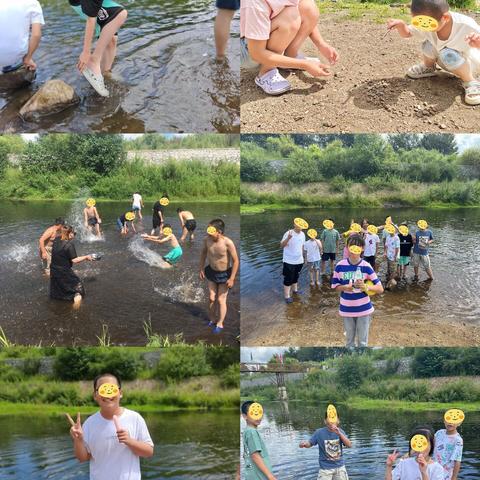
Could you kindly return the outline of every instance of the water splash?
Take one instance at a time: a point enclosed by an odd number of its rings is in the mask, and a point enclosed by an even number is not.
[[[85,199],[91,196],[89,189],[84,188],[79,191],[78,197],[74,200],[67,218],[69,223],[74,227],[80,242],[87,243],[104,242],[105,240],[103,233],[99,236],[95,235],[91,230],[86,227],[85,228],[83,211],[85,207]]]
[[[162,287],[154,287],[154,291],[169,299],[171,302],[179,302],[191,304],[205,301],[205,296],[204,289],[198,285],[195,280],[195,275],[186,273],[183,273],[174,286],[162,284]]]
[[[169,268],[170,266],[162,257],[161,255],[149,249],[143,240],[138,236],[133,237],[128,244],[128,250],[133,253],[134,257],[140,261],[145,263],[152,267],[163,269]]]

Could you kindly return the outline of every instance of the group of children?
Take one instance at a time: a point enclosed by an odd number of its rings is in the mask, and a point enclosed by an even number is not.
[[[268,95],[279,95],[289,90],[291,86],[287,79],[280,74],[278,68],[303,70],[315,77],[331,76],[331,66],[335,65],[339,59],[337,51],[323,39],[319,31],[318,24],[320,15],[314,0],[243,0],[241,7],[241,39],[242,61],[244,66],[259,66],[259,71],[254,82]],[[409,68],[406,73],[412,79],[431,77],[437,75],[437,66],[461,79],[465,92],[465,103],[472,105],[480,105],[480,83],[477,76],[480,71],[480,27],[474,19],[466,15],[450,11],[447,0],[412,0],[410,7],[412,19],[410,26],[401,20],[392,19],[387,22],[387,32],[395,30],[404,38],[413,37],[421,43],[422,62]],[[300,51],[307,37],[311,40],[318,52],[318,56],[308,58]]]
[[[385,223],[378,227],[369,223],[368,219],[363,219],[361,223],[356,223],[353,219],[348,230],[341,235],[335,228],[335,222],[331,218],[323,220],[323,229],[319,238],[317,230],[310,228],[307,221],[298,217],[293,220],[293,228],[285,233],[280,243],[283,253],[284,300],[287,304],[294,303],[294,296],[303,295],[298,285],[300,273],[305,263],[309,266],[311,287],[321,284],[319,276],[325,274],[329,262],[331,277],[331,287],[341,294],[339,312],[343,319],[347,346],[353,348],[357,337],[359,347],[367,347],[371,316],[374,310],[370,296],[384,292],[384,287],[376,274],[379,268],[377,257],[379,244],[383,243],[383,255],[387,264],[387,287],[393,286],[398,278],[406,279],[407,267],[411,261],[414,267],[414,280],[418,280],[420,265],[426,272],[430,281],[433,277],[429,255],[429,248],[433,241],[433,235],[426,221],[422,219],[417,222],[417,229],[412,236],[406,222],[396,226],[390,216],[385,219]],[[346,240],[342,258],[336,263],[342,236]],[[377,234],[382,231],[382,241]],[[308,241],[303,230],[307,231]]]
[[[461,465],[463,446],[463,440],[457,429],[461,426],[465,418],[464,412],[454,408],[444,413],[444,428],[436,432],[429,426],[417,426],[410,435],[407,452],[397,461],[400,455],[396,450],[386,458],[385,480],[457,480]],[[317,480],[349,480],[342,449],[351,447],[352,443],[346,434],[340,427],[340,419],[335,405],[329,405],[326,410],[324,420],[325,426],[316,430],[310,438],[300,442],[299,448],[310,448],[318,445],[319,457],[319,470]],[[243,468],[245,480],[276,480],[267,448],[258,430],[264,415],[263,407],[258,402],[246,401],[241,405],[241,414],[246,423],[243,433]]]

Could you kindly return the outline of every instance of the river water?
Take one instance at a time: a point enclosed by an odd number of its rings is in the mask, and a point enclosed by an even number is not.
[[[227,133],[239,131],[239,29],[238,13],[232,23],[232,33],[226,62],[216,62],[213,30],[213,23],[216,13],[215,2],[208,0],[171,0],[159,2],[154,0],[119,1],[128,11],[128,20],[120,30],[117,58],[111,79],[105,80],[111,96],[104,100],[94,91],[75,68],[82,47],[85,24],[65,0],[43,0],[42,4],[45,20],[42,42],[35,56],[38,67],[37,79],[33,87],[0,94],[0,131],[17,132],[92,132],[130,133],[153,132],[198,132],[207,131]],[[60,113],[46,117],[37,122],[23,123],[17,116],[19,109],[40,85],[50,79],[60,79],[72,85],[81,99],[81,104]]]
[[[133,345],[146,345],[147,340],[144,330],[144,322],[151,323],[153,332],[163,335],[183,334],[183,338],[189,342],[204,340],[208,342],[236,345],[239,332],[239,287],[237,283],[228,295],[229,308],[223,333],[215,336],[206,325],[208,292],[206,283],[198,278],[201,244],[209,221],[220,216],[226,223],[226,233],[238,246],[240,217],[238,203],[182,203],[183,208],[191,210],[197,218],[197,236],[194,242],[185,244],[183,257],[173,269],[165,270],[162,258],[170,247],[143,241],[132,233],[123,238],[117,229],[116,218],[130,207],[128,203],[98,202],[97,206],[103,222],[104,238],[100,240],[79,229],[75,241],[78,256],[101,252],[104,256],[99,262],[82,262],[73,268],[84,282],[86,296],[79,310],[73,310],[70,302],[54,301],[49,298],[49,280],[43,275],[38,253],[38,238],[57,216],[62,216],[78,227],[80,222],[84,199],[75,202],[17,201],[0,201],[0,274],[2,289],[0,300],[0,324],[10,341],[20,344],[96,345],[104,323],[107,327],[113,344]],[[177,205],[171,203],[166,210],[166,222],[170,222],[179,239],[180,226],[176,212]],[[151,233],[151,202],[146,202],[143,222],[137,224],[137,231]]]

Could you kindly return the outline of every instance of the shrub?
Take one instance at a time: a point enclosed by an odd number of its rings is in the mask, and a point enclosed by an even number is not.
[[[206,347],[206,359],[209,366],[214,370],[226,370],[229,366],[238,364],[240,360],[240,352],[238,348],[229,347],[223,346],[215,346],[214,345]]]
[[[239,362],[235,364],[231,364],[222,374],[220,379],[220,383],[223,388],[240,388],[240,367]]]
[[[207,362],[206,355],[206,347],[201,344],[197,345],[174,345],[163,351],[158,365],[155,374],[157,378],[167,381],[171,381],[180,380],[196,376],[200,376],[210,374],[211,370]]]
[[[347,180],[341,175],[336,175],[336,176],[332,178],[329,184],[329,188],[332,192],[336,192],[341,193],[346,192],[351,186],[353,182],[351,180]]]
[[[372,373],[372,361],[368,356],[353,354],[351,355],[347,355],[338,359],[336,363],[337,367],[336,378],[338,384],[348,390],[353,390],[359,387]]]
[[[136,354],[125,349],[121,350],[107,350],[103,360],[100,364],[102,370],[96,373],[97,375],[103,372],[108,372],[119,376],[123,382],[123,380],[132,380],[136,378],[142,366],[142,363]],[[91,377],[94,377],[93,372],[91,372]]]
[[[54,367],[55,376],[62,380],[71,381],[91,378],[91,363],[98,360],[98,350],[94,350],[81,347],[79,348],[66,348],[60,351],[55,360]]]

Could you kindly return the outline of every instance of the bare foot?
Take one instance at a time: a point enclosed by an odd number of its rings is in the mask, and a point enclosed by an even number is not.
[[[80,308],[82,300],[82,296],[78,294],[74,297],[73,309],[76,310],[77,310]]]

